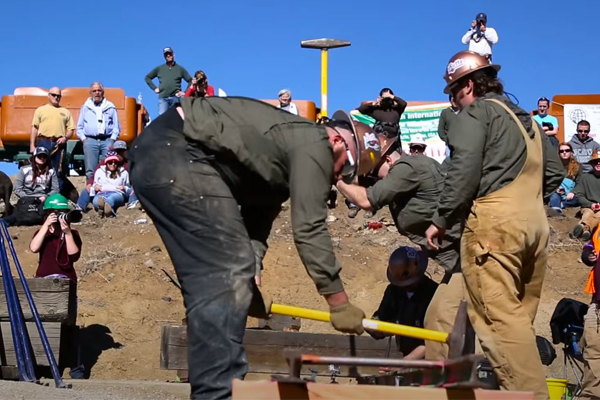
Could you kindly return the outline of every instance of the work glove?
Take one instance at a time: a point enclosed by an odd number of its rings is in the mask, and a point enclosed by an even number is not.
[[[251,303],[248,312],[248,316],[256,318],[267,319],[269,318],[269,316],[272,304],[272,300],[269,295],[260,291],[253,279],[252,283],[253,293]]]
[[[362,321],[365,317],[365,313],[359,308],[353,305],[349,302],[338,306],[330,307],[330,318],[332,326],[337,330],[344,333],[348,333],[360,335],[364,332]]]
[[[377,331],[369,329],[366,329],[366,332],[373,338],[377,340],[381,340],[388,336],[388,335],[382,332]],[[380,320],[378,318],[374,316],[372,319],[376,320]]]

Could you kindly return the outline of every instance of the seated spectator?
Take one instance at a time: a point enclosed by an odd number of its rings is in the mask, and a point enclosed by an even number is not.
[[[125,204],[126,193],[130,190],[129,175],[122,165],[122,161],[120,157],[116,155],[111,155],[105,159],[105,165],[98,168],[94,175],[94,183],[91,189],[94,195],[93,204],[94,208],[99,214],[100,218],[107,217],[116,216],[116,210]]]
[[[59,194],[55,194],[48,197],[44,203],[43,208],[45,215],[45,219],[43,225],[34,235],[30,243],[29,248],[32,253],[39,253],[39,264],[35,276],[38,277],[51,277],[68,278],[77,283],[77,275],[73,265],[80,257],[82,246],[82,241],[80,235],[76,230],[72,230],[69,223],[66,218],[66,214],[70,209],[68,201],[65,197]]]
[[[585,240],[589,240],[591,236],[591,232],[597,227],[600,220],[600,150],[594,152],[588,163],[593,167],[592,171],[587,173],[583,173],[577,181],[574,191],[575,195],[578,199],[581,206],[582,217],[578,224],[574,227],[570,234],[572,238],[581,238]]]
[[[121,140],[117,140],[106,156],[117,155],[121,158],[123,168],[127,171],[129,171],[128,159],[127,158],[127,143]],[[91,202],[91,198],[90,194],[91,188],[94,182],[94,175],[88,181],[85,187],[80,194],[77,204],[80,209],[84,212],[88,212],[88,206]],[[126,201],[128,202],[127,209],[131,209],[139,207],[139,202],[132,188],[126,193]],[[101,166],[105,165],[104,159],[98,166],[96,170]]]
[[[558,128],[559,126],[557,118],[553,116],[548,114],[550,102],[547,98],[541,97],[538,101],[538,112],[533,118],[542,128],[548,137],[551,143],[554,147],[558,147],[560,141],[555,137],[558,133]]]
[[[583,350],[584,368],[581,398],[588,399],[596,399],[600,398],[600,365],[597,361],[600,357],[600,335],[598,335],[598,330],[600,323],[598,318],[600,298],[600,259],[597,254],[600,250],[600,229],[596,229],[593,239],[584,246],[581,255],[581,259],[584,264],[592,268],[589,275],[587,284],[584,291],[592,296],[590,305],[584,319],[584,327],[582,337],[580,344]]]
[[[386,289],[379,308],[373,315],[373,319],[394,323],[422,328],[427,308],[438,286],[435,282],[425,275],[428,262],[427,254],[412,247],[404,246],[397,249],[390,255],[387,272],[387,277],[390,283]],[[403,355],[405,359],[423,359],[425,355],[425,344],[423,340],[401,336],[396,336],[396,342],[398,349]],[[379,332],[366,330],[372,337],[379,340],[384,338],[386,334]]]
[[[383,88],[380,93],[379,97],[375,100],[361,105],[357,110],[362,114],[370,116],[376,120],[375,124],[373,128],[376,133],[385,135],[389,138],[396,137],[400,133],[399,124],[401,116],[407,105],[406,101],[394,95],[393,91],[389,88]]]
[[[421,135],[415,135],[409,144],[409,151],[411,155],[420,154],[424,154],[424,153],[426,149],[427,145],[424,139]]]
[[[571,145],[565,142],[559,143],[559,157],[566,172],[566,176],[557,190],[550,196],[549,203],[550,208],[548,210],[547,215],[551,217],[562,215],[563,208],[579,206],[579,202],[575,194],[574,190],[577,180],[581,173],[582,167],[574,158]]]
[[[590,137],[591,126],[589,122],[585,120],[580,120],[577,125],[577,133],[572,138],[569,143],[573,151],[575,158],[582,166],[584,171],[588,172],[592,170],[592,166],[588,162],[593,154],[600,149],[600,145]]]
[[[3,218],[7,226],[34,225],[40,225],[43,221],[43,205],[48,196],[55,194],[59,192],[59,184],[57,175],[51,165],[49,154],[49,150],[45,147],[37,147],[34,151],[30,164],[22,167],[17,175],[13,192],[19,199],[12,215]]]
[[[288,89],[281,89],[278,94],[279,104],[278,108],[289,112],[295,115],[300,115],[297,107],[292,101],[292,92]]]
[[[199,70],[195,72],[195,73],[190,86],[188,88],[185,93],[185,97],[214,97],[214,87],[208,84],[208,80],[206,75],[203,71]]]
[[[113,103],[107,100],[104,96],[104,88],[102,84],[98,82],[93,82],[90,87],[90,93],[91,97],[87,99],[80,111],[77,126],[77,135],[83,144],[85,171],[86,169],[86,178],[90,179],[100,161],[105,158],[109,149],[118,138],[121,130],[117,110]]]

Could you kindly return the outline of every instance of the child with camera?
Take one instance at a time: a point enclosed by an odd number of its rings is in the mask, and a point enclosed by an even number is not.
[[[80,257],[82,245],[81,237],[77,231],[71,229],[70,223],[81,219],[78,210],[71,211],[68,201],[65,197],[59,194],[55,194],[48,197],[44,203],[45,220],[41,228],[34,234],[29,247],[32,253],[39,253],[39,264],[36,273],[36,277],[55,278],[67,278],[77,282],[77,275],[73,265]]]

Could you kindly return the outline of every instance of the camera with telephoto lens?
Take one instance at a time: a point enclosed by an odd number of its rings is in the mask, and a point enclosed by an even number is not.
[[[72,223],[76,223],[81,222],[83,215],[81,211],[79,210],[70,210],[72,211],[58,213],[58,218],[64,218],[66,222],[70,224]]]
[[[380,103],[382,107],[386,108],[390,108],[393,107],[394,103],[394,99],[389,97],[386,97],[382,98]]]
[[[542,122],[542,127],[546,127],[550,130],[553,130],[554,128],[553,124],[548,122]]]

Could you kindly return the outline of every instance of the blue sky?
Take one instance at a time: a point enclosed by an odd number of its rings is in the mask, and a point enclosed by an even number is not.
[[[516,95],[523,107],[529,110],[535,107],[537,97],[564,93],[598,93],[600,80],[598,74],[600,33],[594,21],[600,10],[600,2],[592,0],[569,2],[554,0],[543,2],[505,0],[501,1],[360,1],[194,1],[54,1],[29,0],[4,2],[0,16],[0,41],[4,59],[0,66],[0,95],[9,94],[18,86],[63,87],[87,87],[92,81],[100,80],[108,87],[121,87],[133,98],[141,92],[150,112],[156,116],[156,95],[145,85],[144,76],[163,61],[161,48],[172,45],[176,53],[176,60],[191,72],[203,68],[213,86],[223,88],[228,94],[262,98],[275,98],[279,88],[290,87],[296,99],[310,99],[318,103],[320,92],[320,51],[300,48],[300,40],[327,37],[352,41],[352,47],[330,51],[329,110],[357,108],[361,101],[374,98],[382,87],[390,87],[405,100],[445,100],[442,77],[448,58],[466,47],[459,41],[477,12],[487,12],[489,25],[497,30],[500,40],[494,51],[494,61],[502,65],[501,75],[507,91]]]

